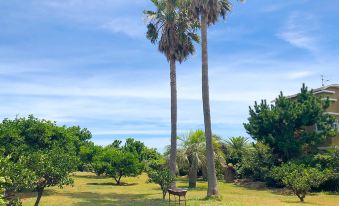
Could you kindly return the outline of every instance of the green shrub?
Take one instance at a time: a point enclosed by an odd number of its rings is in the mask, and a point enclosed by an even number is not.
[[[328,176],[327,180],[318,187],[317,190],[321,190],[338,192],[339,190],[339,148],[335,147],[324,152],[316,155],[314,157],[312,160],[311,165],[321,169],[323,170],[327,170],[328,172]]]
[[[288,188],[292,190],[295,195],[299,198],[301,202],[304,202],[304,199],[307,193],[310,192],[312,187],[317,187],[321,184],[327,179],[328,175],[327,171],[321,171],[317,168],[305,167],[305,165],[290,162],[282,165],[283,166],[273,168],[271,172],[271,176],[276,180],[281,182]]]
[[[244,154],[242,158],[240,163],[236,166],[236,171],[240,178],[250,178],[254,180],[263,181],[267,179],[269,171],[270,171],[274,164],[274,160],[272,154],[271,155],[271,150],[268,146],[261,143],[257,143],[253,145],[253,148],[249,149],[247,153]]]
[[[175,180],[175,177],[170,173],[169,169],[162,169],[160,170],[153,170],[148,172],[149,180],[149,182],[158,184],[160,187],[162,191],[163,195],[163,199],[164,201],[168,190],[169,189],[170,189],[172,185]]]

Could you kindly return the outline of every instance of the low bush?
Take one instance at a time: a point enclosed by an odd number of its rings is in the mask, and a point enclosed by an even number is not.
[[[301,202],[304,202],[304,198],[305,198],[307,193],[311,191],[312,188],[317,187],[323,183],[328,179],[329,174],[327,170],[323,171],[316,168],[306,167],[302,164],[298,164],[290,162],[278,167],[274,167],[271,172],[271,177],[293,191],[294,194],[299,198]]]
[[[273,166],[274,164],[274,159],[271,153],[271,149],[268,146],[261,143],[257,143],[253,145],[253,148],[249,149],[243,156],[239,164],[236,165],[236,169],[237,175],[241,178],[249,178],[258,181],[266,181],[268,177],[269,172]]]
[[[163,199],[164,201],[168,190],[169,189],[170,189],[172,185],[175,180],[175,177],[170,173],[169,169],[165,168],[167,169],[156,170],[158,171],[153,170],[148,172],[149,180],[149,182],[158,184],[160,187],[162,191],[163,195]]]

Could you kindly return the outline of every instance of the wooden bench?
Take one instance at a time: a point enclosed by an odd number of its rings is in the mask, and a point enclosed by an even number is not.
[[[186,206],[186,198],[187,190],[182,189],[178,188],[174,188],[176,189],[170,189],[168,190],[169,196],[169,204],[171,204],[171,195],[175,196],[174,197],[175,199],[174,201],[176,206],[176,199],[175,197],[178,196],[179,198],[179,205],[181,205],[181,197],[185,198],[184,199],[185,206]]]

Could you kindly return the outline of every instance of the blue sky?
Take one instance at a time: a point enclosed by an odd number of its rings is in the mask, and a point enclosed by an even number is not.
[[[61,125],[78,125],[88,128],[93,134],[93,141],[103,145],[111,143],[115,139],[133,137],[161,150],[169,143],[170,129],[170,109],[169,68],[165,58],[145,38],[145,19],[141,11],[153,8],[150,1],[142,0],[0,0],[0,118],[33,115],[57,121]],[[234,9],[226,21],[222,21],[209,29],[210,82],[213,131],[225,138],[237,135],[247,135],[242,125],[248,117],[248,107],[256,100],[266,99],[273,100],[281,90],[286,94],[292,94],[298,91],[303,82],[314,88],[321,86],[320,74],[324,74],[333,83],[339,83],[338,67],[339,33],[339,2],[335,0],[320,1],[306,0],[249,0],[243,4],[233,2]],[[200,53],[199,44],[196,53],[186,62],[178,66],[178,133],[182,135],[193,129],[203,128],[202,104],[201,100]]]

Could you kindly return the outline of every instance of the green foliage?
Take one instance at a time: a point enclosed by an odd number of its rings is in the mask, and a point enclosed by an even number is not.
[[[137,141],[131,138],[128,138],[123,148],[122,149],[127,152],[131,153],[138,157],[139,161],[141,162],[145,162],[151,160],[155,160],[160,159],[160,155],[156,150],[156,149],[146,147],[143,142]]]
[[[232,163],[230,164],[236,165],[240,163],[243,157],[248,151],[250,147],[250,144],[248,143],[248,139],[244,137],[232,137],[223,144],[222,147],[226,157],[227,163]]]
[[[4,206],[6,205],[6,201],[5,201],[3,193],[4,194],[5,192],[4,185],[7,184],[8,184],[9,180],[8,180],[4,177],[0,176],[0,206]]]
[[[250,178],[254,180],[265,181],[269,172],[273,166],[274,164],[274,159],[271,153],[271,149],[268,146],[261,143],[255,143],[257,144],[253,144],[253,147],[248,149],[247,152],[243,153],[242,159],[241,159],[240,163],[236,165],[236,169],[238,174],[241,178]]]
[[[139,162],[139,159],[132,153],[120,150],[115,148],[107,147],[104,151],[94,158],[94,169],[98,175],[103,174],[113,178],[119,186],[122,177],[128,177],[126,176],[132,177],[137,176],[141,174],[143,170],[143,164]]]
[[[145,172],[148,173],[151,171],[156,171],[161,170],[167,167],[168,165],[166,159],[163,157],[158,158],[160,159],[155,159],[147,161],[145,167]]]
[[[199,36],[195,33],[199,25],[196,20],[192,19],[187,8],[183,5],[181,0],[174,0],[170,1],[162,0],[152,0],[152,2],[156,8],[156,11],[143,11],[149,21],[147,26],[147,30],[146,37],[154,44],[158,42],[159,51],[165,55],[169,62],[172,60],[182,62],[187,59],[187,57],[195,52],[195,50],[193,42],[199,42]]]
[[[321,184],[326,180],[328,175],[327,171],[321,171],[317,168],[305,167],[305,165],[290,162],[278,167],[272,169],[271,175],[275,180],[280,181],[287,187],[293,191],[295,195],[299,198],[302,203],[306,195],[313,187],[317,187]]]
[[[263,101],[259,104],[255,103],[254,108],[250,107],[250,112],[249,123],[243,125],[252,138],[268,145],[272,148],[273,153],[283,161],[287,161],[294,158],[297,158],[304,154],[314,153],[319,145],[324,142],[329,137],[335,135],[335,132],[332,127],[335,118],[325,113],[325,109],[329,107],[329,100],[325,101],[318,97],[317,97],[303,85],[301,92],[294,98],[290,98],[286,97],[281,94],[275,101],[275,105],[270,105],[265,101]],[[315,125],[317,125],[317,132],[315,126]]]
[[[12,162],[10,157],[4,157],[0,156],[0,174],[1,174],[9,179],[7,183],[3,185],[6,189],[8,191],[19,191],[25,189],[34,189],[34,185],[35,175],[31,170],[27,168],[25,164],[23,164],[22,157],[20,157],[19,161],[15,163],[13,161]]]
[[[330,168],[339,173],[339,147],[333,147],[335,148],[331,148],[322,153],[320,153],[314,156],[312,163],[314,165],[320,168],[326,169],[324,168]]]
[[[93,171],[93,165],[94,157],[102,152],[103,148],[100,146],[93,145],[95,144],[91,142],[80,147],[80,150],[79,155],[81,163],[81,167],[80,170],[83,171]]]
[[[315,167],[321,170],[326,170],[328,175],[327,176],[327,180],[317,188],[315,189],[320,190],[333,191],[338,192],[339,190],[339,150],[338,146],[333,148],[329,149],[318,154],[311,158],[304,162],[310,166]]]
[[[230,13],[232,9],[232,6],[230,0],[208,0],[210,1],[202,0],[188,0],[188,1],[191,5],[191,12],[193,13],[194,17],[198,19],[202,16],[206,16],[206,23],[209,25],[215,24],[219,19],[221,17],[225,19],[228,13]]]
[[[44,188],[57,185],[60,186],[67,185],[72,182],[69,177],[69,173],[76,170],[76,167],[79,162],[78,157],[81,145],[85,144],[90,139],[91,135],[88,130],[77,127],[72,127],[68,128],[64,126],[57,126],[55,122],[37,119],[31,115],[27,118],[17,118],[13,120],[5,119],[0,124],[0,151],[2,154],[0,161],[0,168],[1,172],[11,179],[11,184],[6,185],[6,190],[10,192],[18,191],[24,189],[28,189],[38,191],[37,206],[41,197]]]
[[[78,162],[76,156],[72,154],[67,153],[63,150],[59,148],[52,148],[51,150],[45,151],[36,151],[27,156],[22,157],[22,162],[26,167],[28,169],[35,175],[34,188],[37,190],[42,190],[46,187],[57,186],[61,187],[64,185],[71,185],[74,181],[69,177],[69,173],[75,171]]]
[[[203,177],[207,179],[206,156],[206,143],[205,134],[203,130],[195,130],[197,131],[192,131],[187,135],[181,138],[179,138],[180,142],[181,142],[177,151],[177,164],[179,171],[179,173],[185,175],[187,173],[193,182],[191,182],[193,187],[196,181],[196,172],[202,173]],[[213,134],[213,141],[214,153],[216,165],[216,170],[218,175],[222,177],[224,168],[223,167],[225,164],[225,157],[222,150],[221,143],[221,138]],[[165,154],[165,156],[168,156],[169,152],[168,150]]]
[[[168,189],[170,189],[172,184],[175,180],[175,178],[166,167],[165,169],[157,170],[153,170],[148,172],[149,180],[149,182],[155,183],[159,185],[162,191],[163,195],[163,199],[165,199]]]

